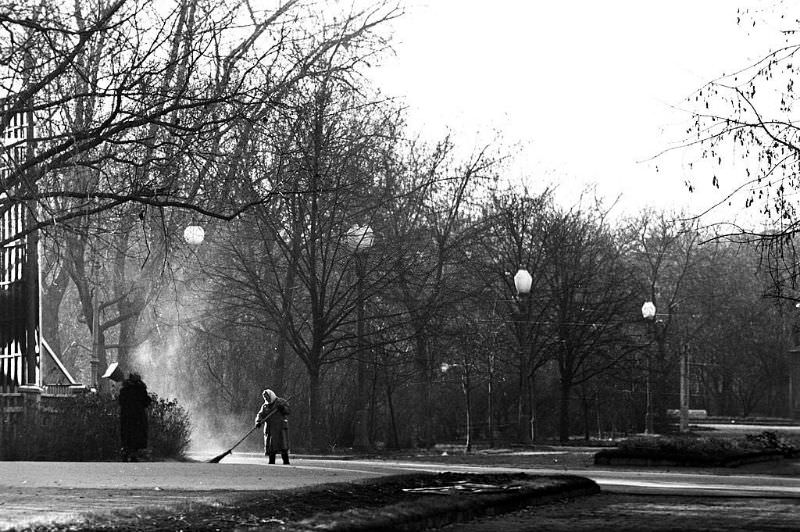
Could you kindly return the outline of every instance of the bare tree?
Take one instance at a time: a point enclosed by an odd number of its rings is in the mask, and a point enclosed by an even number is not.
[[[569,211],[556,211],[547,224],[544,232],[543,251],[545,258],[543,272],[545,289],[551,299],[549,320],[551,327],[553,356],[559,379],[559,439],[567,442],[570,432],[570,404],[572,388],[605,372],[626,356],[624,347],[633,293],[632,272],[623,258],[623,249],[604,220],[603,211],[576,209]]]
[[[745,223],[732,221],[723,235],[760,244],[765,253],[780,260],[770,260],[771,274],[793,288],[798,285],[798,271],[790,259],[795,253],[794,240],[790,237],[798,231],[798,213],[795,197],[800,184],[798,170],[800,159],[799,131],[795,119],[797,96],[796,80],[800,70],[797,58],[800,47],[797,30],[783,24],[798,20],[797,7],[787,2],[772,2],[762,6],[737,9],[729,15],[735,17],[743,33],[774,32],[777,21],[781,32],[776,34],[784,43],[762,57],[730,73],[724,73],[705,84],[688,97],[685,103],[692,117],[681,141],[666,151],[681,150],[686,163],[684,170],[686,184],[690,191],[694,191],[699,175],[724,193],[719,203],[708,208],[707,212],[723,205],[736,206],[756,212],[761,215],[762,222]]]
[[[272,136],[267,138],[283,177],[282,189],[286,194],[272,209],[260,208],[242,219],[241,226],[250,228],[231,238],[229,249],[230,264],[220,266],[220,276],[228,288],[227,303],[235,307],[254,309],[262,317],[259,325],[273,331],[279,342],[274,353],[277,379],[281,380],[288,354],[296,355],[306,368],[308,380],[308,414],[312,448],[322,447],[325,435],[320,398],[324,366],[354,359],[359,369],[368,357],[368,349],[358,342],[364,333],[356,329],[364,324],[360,305],[385,275],[380,265],[382,253],[373,253],[370,259],[356,256],[351,247],[353,238],[374,238],[352,232],[353,225],[370,225],[382,193],[373,186],[374,174],[373,161],[384,160],[384,151],[391,143],[391,125],[396,113],[362,97],[350,84],[335,76],[327,76],[315,83],[307,83],[308,93],[295,94],[292,108],[286,108],[284,120],[275,122]],[[357,374],[354,409],[364,411],[366,378],[362,368]],[[358,283],[353,272],[359,266]],[[365,286],[361,277],[369,277]],[[254,186],[253,194],[262,193]]]
[[[247,3],[216,2],[211,4],[190,0],[129,2],[97,0],[91,6],[78,2],[70,6],[47,0],[0,5],[0,50],[7,66],[0,80],[7,94],[1,124],[9,127],[21,113],[35,118],[37,138],[4,145],[5,170],[0,211],[22,202],[36,206],[24,233],[48,228],[66,249],[64,266],[78,288],[86,324],[103,328],[93,333],[103,343],[107,331],[117,329],[118,358],[126,366],[130,350],[146,338],[146,331],[138,331],[141,313],[158,294],[175,233],[192,215],[177,215],[176,210],[228,220],[247,209],[286,193],[279,176],[269,179],[272,186],[256,198],[241,192],[251,190],[250,169],[257,154],[253,142],[258,129],[265,127],[293,91],[302,90],[303,81],[320,75],[355,71],[359,62],[382,50],[386,43],[374,30],[399,12],[383,5],[348,12],[334,24],[314,15],[313,7],[294,0],[256,11]],[[107,319],[95,320],[96,308],[105,308]],[[29,150],[25,157],[15,156],[22,147]]]
[[[305,16],[310,8],[297,0],[279,3],[274,8],[256,12],[246,3],[221,1],[210,4],[189,0],[158,2],[97,1],[92,10],[83,11],[80,3],[71,14],[59,2],[31,1],[0,6],[0,23],[3,33],[0,49],[6,68],[0,81],[8,95],[0,123],[6,129],[20,113],[32,113],[39,127],[34,153],[22,158],[12,156],[21,143],[5,145],[7,166],[2,189],[9,192],[3,201],[4,208],[18,201],[39,201],[42,212],[26,232],[69,222],[132,202],[148,206],[185,208],[207,216],[231,219],[253,203],[271,199],[273,192],[245,202],[232,195],[218,196],[232,178],[244,178],[236,153],[242,123],[262,121],[281,106],[283,99],[305,79],[325,71],[336,72],[354,68],[359,61],[383,48],[383,40],[371,37],[375,28],[398,13],[381,5],[345,15],[335,26],[321,19]],[[334,55],[342,61],[319,61],[332,50],[346,46],[349,52]]]
[[[392,285],[392,298],[401,310],[398,322],[409,330],[408,337],[413,339],[413,363],[415,371],[415,409],[410,438],[413,445],[433,445],[434,433],[430,411],[432,386],[438,369],[438,363],[434,347],[446,309],[464,296],[464,291],[455,289],[459,277],[449,275],[458,272],[466,243],[474,238],[473,193],[490,178],[497,162],[486,147],[462,162],[455,155],[455,147],[449,138],[430,148],[413,143],[385,176],[387,198],[381,211],[383,232],[394,244]]]
[[[653,302],[657,313],[649,323],[641,323],[646,328],[647,348],[647,366],[645,370],[647,402],[646,431],[665,429],[666,393],[670,377],[676,375],[681,356],[693,332],[709,319],[693,309],[691,295],[689,291],[691,281],[699,274],[701,234],[697,220],[685,220],[681,216],[645,211],[627,229],[632,232],[628,252],[642,284],[639,290],[643,301]],[[650,345],[655,345],[655,357],[651,356]],[[696,319],[690,318],[695,313]]]
[[[488,222],[482,243],[482,252],[478,259],[484,261],[484,266],[476,271],[486,270],[490,278],[486,280],[494,299],[489,319],[497,319],[514,340],[517,347],[515,351],[518,374],[517,415],[518,436],[521,441],[531,441],[537,437],[537,425],[535,391],[536,372],[548,361],[550,339],[547,321],[549,298],[543,289],[545,280],[543,273],[545,257],[543,251],[546,223],[554,207],[550,192],[546,190],[537,196],[525,191],[507,191],[493,195],[491,209],[487,212]],[[532,283],[529,294],[517,294],[513,277],[520,267],[532,274]]]

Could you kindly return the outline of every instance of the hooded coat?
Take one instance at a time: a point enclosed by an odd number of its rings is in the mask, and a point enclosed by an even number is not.
[[[288,402],[284,399],[277,397],[275,393],[270,390],[265,390],[262,395],[264,396],[264,402],[256,417],[255,424],[264,423],[264,442],[265,454],[269,455],[278,453],[289,450],[289,430],[288,426],[289,406]]]
[[[122,448],[132,451],[147,448],[148,428],[147,408],[151,402],[146,385],[137,374],[132,374],[121,384],[118,400],[120,407],[120,425]]]

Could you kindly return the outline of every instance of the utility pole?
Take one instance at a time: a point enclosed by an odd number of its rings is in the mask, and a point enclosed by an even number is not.
[[[689,371],[689,350],[688,345],[684,345],[681,352],[680,367],[680,423],[679,428],[680,432],[688,432],[688,419],[690,390]]]
[[[92,293],[92,355],[90,365],[91,376],[90,377],[90,387],[99,390],[100,381],[99,376],[99,348],[100,350],[99,333],[100,323],[99,316],[99,302],[96,293]]]

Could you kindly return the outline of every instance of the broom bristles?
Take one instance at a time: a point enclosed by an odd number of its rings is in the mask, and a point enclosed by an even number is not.
[[[257,425],[252,428],[232,447],[223,453],[211,459],[206,463],[217,463],[227,455],[232,453],[233,449],[243,442],[251,433],[257,429],[261,425]]]
[[[232,449],[230,449],[225,452],[211,459],[208,463],[217,463],[221,461],[221,459],[232,453]]]

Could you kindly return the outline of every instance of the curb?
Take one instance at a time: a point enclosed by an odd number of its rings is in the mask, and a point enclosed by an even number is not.
[[[411,506],[407,504],[392,505],[376,510],[357,509],[313,517],[296,523],[290,530],[301,531],[357,532],[375,530],[404,532],[419,531],[488,516],[514,511],[533,504],[543,504],[553,500],[579,497],[599,493],[601,489],[595,482],[587,478],[569,475],[544,477],[531,475],[531,481],[521,483],[518,489],[504,493],[432,495],[429,501]],[[543,478],[549,482],[541,485]]]
[[[594,465],[617,466],[673,467],[716,468],[734,468],[745,465],[767,462],[777,462],[785,458],[785,454],[780,451],[764,451],[748,453],[726,458],[714,458],[698,457],[676,454],[655,456],[642,453],[636,455],[624,454],[615,455],[613,451],[607,452],[601,451],[595,455]]]

